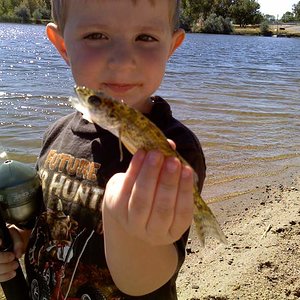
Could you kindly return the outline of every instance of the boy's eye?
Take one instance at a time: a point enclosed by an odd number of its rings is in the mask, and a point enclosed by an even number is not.
[[[83,38],[86,39],[93,40],[97,40],[106,39],[106,36],[104,34],[100,33],[91,33],[87,35]]]
[[[135,39],[138,41],[149,42],[153,42],[158,41],[157,39],[150,35],[146,34],[141,34]]]

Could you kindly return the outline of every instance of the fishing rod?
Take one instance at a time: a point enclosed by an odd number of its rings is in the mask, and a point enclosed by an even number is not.
[[[15,277],[5,282],[0,283],[7,300],[29,300],[29,289],[18,259],[15,260],[19,262],[19,267],[17,268]],[[2,240],[1,250],[0,251],[5,252],[13,252],[13,242],[10,235],[9,231],[3,218],[1,212],[0,217],[0,233]]]
[[[27,165],[17,161],[9,160],[5,151],[1,151],[0,147],[0,237],[2,240],[0,251],[7,252],[13,252],[13,241],[6,225],[6,223],[13,224],[22,228],[26,224],[35,218],[39,209],[38,201],[40,190],[40,182],[35,170]],[[28,285],[23,273],[21,266],[18,260],[19,265],[15,277],[5,282],[0,283],[7,300],[29,300],[30,298]]]

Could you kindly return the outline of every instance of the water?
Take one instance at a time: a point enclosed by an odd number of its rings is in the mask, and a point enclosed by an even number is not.
[[[175,116],[193,130],[199,138],[204,149],[208,167],[204,195],[208,201],[221,201],[240,194],[249,193],[258,186],[268,183],[277,175],[300,166],[300,107],[299,103],[300,81],[300,39],[231,36],[194,34],[187,36],[185,43],[175,54],[169,62],[165,79],[159,93],[170,102]],[[69,69],[44,35],[45,26],[0,24],[0,152],[7,151],[9,159],[15,159],[34,164],[38,155],[43,134],[48,125],[60,117],[72,111],[68,104],[67,98],[73,94],[73,83]]]

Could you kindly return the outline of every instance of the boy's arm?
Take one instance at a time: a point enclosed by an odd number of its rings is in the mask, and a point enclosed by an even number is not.
[[[184,233],[191,224],[193,209],[193,173],[190,167],[182,166],[177,158],[165,158],[158,152],[150,152],[146,154],[141,150],[134,156],[126,174],[116,174],[108,183],[102,207],[103,218],[106,258],[111,274],[118,288],[125,293],[136,296],[148,294],[164,285],[174,274],[178,265],[178,254],[174,244]]]

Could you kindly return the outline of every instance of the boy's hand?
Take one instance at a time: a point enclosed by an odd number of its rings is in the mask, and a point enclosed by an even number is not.
[[[21,235],[21,233],[18,229],[14,227],[10,227],[9,229],[12,240],[13,240],[14,246],[13,252],[1,252],[0,250],[0,282],[4,282],[9,280],[15,277],[16,273],[15,271],[18,267],[19,265],[16,259],[21,258],[25,250],[25,244]],[[0,247],[2,243],[2,242],[1,238],[0,241]]]
[[[169,245],[178,240],[191,224],[193,212],[193,170],[188,166],[184,166],[176,157],[171,157],[165,158],[159,151],[151,151],[146,153],[140,149],[134,156],[126,173],[121,173],[117,174],[111,178],[107,185],[103,203],[103,210],[123,228],[129,235],[139,239],[153,246]]]

